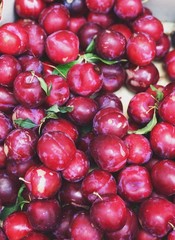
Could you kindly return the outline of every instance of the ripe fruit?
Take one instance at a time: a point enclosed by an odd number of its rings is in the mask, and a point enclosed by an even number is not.
[[[51,90],[49,96],[46,97],[45,102],[48,107],[52,106],[56,104],[56,105],[61,106],[65,104],[68,100],[70,96],[70,93],[69,86],[66,81],[65,81],[63,77],[56,75],[49,75],[44,78],[44,79],[49,88],[49,86],[51,86]]]
[[[104,59],[111,60],[115,60],[121,58],[123,55],[124,57],[126,46],[126,40],[124,36],[121,33],[110,30],[103,30],[98,33],[96,38],[95,41],[95,49],[98,55]]]
[[[90,153],[97,165],[104,170],[111,172],[115,172],[120,170],[125,166],[127,159],[128,154],[128,150],[124,142],[117,136],[108,134],[104,135],[105,134],[100,134],[93,138],[93,139],[90,144]]]
[[[0,57],[0,73],[1,77],[0,81],[0,85],[4,86],[9,87],[13,86],[13,83],[16,76],[20,73],[22,69],[21,68],[20,61],[19,63],[18,59],[11,55],[6,54],[2,54]]]
[[[108,232],[106,235],[106,236],[108,240],[122,239],[135,239],[137,234],[139,224],[138,223],[137,217],[136,215],[132,210],[128,209],[127,210],[127,219],[125,225],[119,230],[112,232]]]
[[[4,141],[7,136],[11,131],[13,128],[12,123],[10,119],[11,118],[9,118],[2,112],[0,112],[0,141],[1,143],[4,142]]]
[[[133,31],[136,32],[143,32],[149,34],[156,42],[160,40],[160,39],[163,35],[163,31],[164,31],[162,22],[158,19],[152,15],[144,15],[137,18],[137,19],[133,21],[132,26]]]
[[[154,188],[157,193],[162,194],[166,196],[170,196],[174,194],[174,183],[173,179],[175,167],[174,161],[170,160],[163,160],[156,163],[151,170],[151,177]]]
[[[16,99],[23,105],[30,108],[34,108],[40,106],[44,101],[45,97],[45,93],[40,84],[38,77],[40,77],[42,76],[38,74],[36,75],[31,72],[27,71],[23,72],[22,72],[15,78],[14,85],[14,94]]]
[[[154,110],[153,109],[154,106],[156,101],[155,100],[149,93],[145,92],[141,92],[134,95],[129,102],[129,104],[127,110],[129,117],[134,121],[139,124],[143,124],[147,123],[152,119]]]
[[[102,238],[102,234],[100,230],[93,225],[89,215],[86,213],[80,212],[82,213],[77,214],[73,219],[71,223],[71,227],[70,231],[71,233],[71,237],[76,240],[77,240],[80,238],[86,240],[84,239],[92,238],[95,240],[99,240]]]
[[[83,195],[88,201],[93,202],[100,196],[102,197],[103,195],[110,194],[115,194],[117,191],[117,186],[116,181],[112,174],[106,171],[99,169],[94,169],[83,179],[81,187],[82,193]]]
[[[90,166],[89,160],[88,159],[86,155],[83,151],[79,150],[77,150],[74,157],[68,166],[68,167],[63,170],[62,173],[63,178],[67,180],[68,181],[74,182],[82,180],[87,174],[89,170]]]
[[[104,1],[96,0],[94,1],[90,0],[86,0],[86,4],[89,10],[93,12],[102,13],[107,13],[112,9],[114,2],[114,0],[102,0]]]
[[[39,16],[39,19],[38,19],[40,26],[42,26],[45,31],[46,31],[47,35],[51,35],[50,34],[60,30],[66,30],[68,27],[70,16],[68,9],[62,4],[53,4],[43,9]]]
[[[132,65],[127,67],[126,71],[127,75],[126,80],[125,82],[128,88],[129,89],[135,93],[140,92],[147,90],[150,86],[150,85],[154,85],[158,82],[160,75],[159,77],[159,72],[156,66],[151,62],[152,63],[145,65],[147,66],[141,66],[137,67]]]
[[[103,134],[113,134],[121,138],[125,136],[127,134],[128,128],[128,121],[126,117],[120,112],[116,109],[112,107],[107,107],[109,108],[104,108],[99,110],[95,115],[93,119],[93,131],[94,131],[96,135]]]
[[[116,0],[114,4],[114,11],[117,16],[122,19],[128,20],[132,20],[134,19],[141,14],[143,10],[143,6],[141,0],[129,0],[131,1],[125,0]]]
[[[164,198],[158,197],[153,197],[148,199],[141,203],[139,210],[139,219],[140,223],[144,230],[156,237],[164,237],[169,231],[172,227],[171,226],[172,223],[174,226],[174,213],[175,209],[173,203],[168,200]]]
[[[70,69],[67,75],[67,77],[66,79],[69,86],[71,92],[74,94],[87,97],[92,95],[93,94],[98,93],[102,86],[102,79],[98,68],[99,67],[92,63],[82,63],[80,64],[76,64],[72,67]]]
[[[167,73],[171,81],[173,81],[175,78],[175,72],[174,68],[175,64],[175,51],[173,48],[172,50],[168,52],[164,60],[166,73]]]
[[[4,144],[4,151],[8,159],[13,159],[13,161],[23,162],[28,160],[33,157],[36,153],[36,146],[38,138],[37,137],[35,133],[35,132],[30,129],[15,129],[11,131],[6,138]]]
[[[98,106],[94,99],[92,98],[81,96],[77,96],[70,98],[66,105],[69,106],[73,107],[73,110],[70,112],[68,114],[69,119],[75,124],[79,126],[83,126],[87,125],[91,122],[95,115],[98,109]]]
[[[46,41],[45,50],[48,57],[53,63],[58,64],[63,64],[68,63],[74,60],[78,57],[79,49],[79,40],[77,36],[72,32],[68,30],[60,30],[55,32],[54,32],[47,37]]]
[[[28,218],[31,224],[33,229],[37,231],[41,231],[45,232],[52,231],[54,230],[56,225],[60,218],[61,214],[61,208],[59,202],[55,199],[38,199],[32,201],[28,204],[27,209]]]
[[[116,194],[111,194],[107,195],[104,195],[100,197],[94,201],[91,207],[90,211],[90,215],[93,223],[103,231],[109,232],[113,232],[121,229],[125,225],[127,218],[127,209],[125,204],[123,200]]]
[[[153,153],[155,153],[158,157],[166,159],[173,159],[175,155],[175,146],[174,142],[175,136],[175,129],[174,125],[171,124],[166,122],[159,122],[161,123],[157,123],[155,127],[151,131],[149,140],[151,145],[152,150],[153,148]],[[165,136],[162,138],[160,138],[160,136]]]
[[[3,227],[5,233],[8,238],[8,239],[13,240],[17,240],[21,239],[31,232],[32,231],[32,227],[29,221],[29,219],[26,212],[18,211],[13,213],[6,218],[4,222]]]
[[[85,50],[90,43],[97,34],[99,32],[103,29],[102,28],[100,25],[90,21],[91,22],[86,22],[79,30],[77,34],[77,35],[79,39],[80,44],[80,48],[83,50]]]
[[[76,142],[76,141],[78,137],[78,130],[76,126],[77,125],[75,125],[70,121],[60,117],[61,118],[55,119],[50,119],[45,125],[42,130],[42,134],[43,133],[54,131],[60,131],[65,133]]]
[[[142,202],[142,201],[150,196],[152,192],[152,187],[151,178],[149,173],[147,169],[142,166],[134,165],[136,166],[128,166],[120,171],[119,175],[117,177],[118,190],[118,194],[124,199],[127,201],[132,202]]]
[[[136,33],[133,33],[129,40],[128,40],[126,48],[126,53],[129,60],[132,64],[140,66],[144,66],[151,63],[154,59],[156,55],[156,45],[154,40],[150,35],[140,32]]]
[[[108,65],[103,63],[99,63],[98,66],[100,70],[102,78],[103,85],[102,86],[102,90],[107,93],[111,92],[112,93],[113,93],[118,90],[122,87],[126,79],[126,72],[122,65],[120,63],[118,64]]]
[[[47,132],[42,135],[39,139],[37,145],[37,152],[40,159],[43,164],[49,168],[53,170],[58,171],[65,169],[69,164],[73,158],[75,154],[76,150],[75,144],[74,144],[73,140],[64,133],[62,132],[56,131],[54,132]]]
[[[27,187],[33,196],[33,197],[38,198],[47,199],[45,198],[50,198],[54,197],[61,187],[62,180],[60,174],[46,167],[41,165],[42,166],[34,166],[28,169],[24,177],[24,181]]]
[[[127,161],[130,164],[138,164],[138,165],[146,163],[151,159],[152,155],[152,151],[149,140],[143,135],[133,133],[133,134],[126,135],[124,138],[124,141],[129,150],[129,153]]]
[[[174,125],[175,124],[174,117],[174,111],[171,110],[174,108],[175,100],[174,101],[175,92],[173,92],[171,93],[164,97],[164,98],[160,103],[158,107],[158,111],[159,115],[163,121],[167,122]]]
[[[41,11],[45,8],[46,5],[45,5],[44,1],[40,0],[36,0],[35,3],[36,4],[30,4],[32,3],[28,0],[27,1],[23,0],[22,1],[20,0],[15,0],[15,10],[19,17],[23,18],[27,18],[37,20]]]

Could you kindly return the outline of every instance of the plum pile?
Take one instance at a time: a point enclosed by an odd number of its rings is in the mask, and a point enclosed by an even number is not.
[[[175,239],[175,106],[175,66],[174,31],[169,35],[165,33],[163,23],[153,15],[151,9],[145,7],[141,0],[36,0],[14,0],[15,21],[0,25],[0,223],[0,240],[7,240],[121,240],[144,240]],[[118,93],[124,87],[134,94],[129,101],[126,114],[124,110],[123,101],[127,96],[118,97]],[[160,84],[160,74],[155,63],[162,63],[168,82],[164,85]]]

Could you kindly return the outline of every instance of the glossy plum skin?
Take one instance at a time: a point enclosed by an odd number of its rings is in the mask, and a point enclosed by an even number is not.
[[[10,118],[2,112],[0,112],[0,143],[4,142],[4,141],[7,136],[11,131],[13,128],[12,122]]]
[[[21,70],[21,65],[17,58],[14,57],[14,56],[6,54],[2,54],[0,57],[0,73],[1,77],[0,81],[0,85],[4,86],[9,87],[13,86],[13,83],[16,76],[20,73],[22,69]]]
[[[78,213],[73,219],[72,221],[70,230],[72,239],[78,240],[80,238],[85,239],[92,238],[95,240],[101,240],[102,238],[102,234],[100,230],[93,225],[89,215],[86,213],[81,212],[83,213]],[[88,231],[88,236],[87,234]]]
[[[59,117],[61,118],[55,119],[50,119],[45,125],[42,130],[42,132],[43,134],[47,132],[56,131],[60,131],[66,133],[69,137],[73,139],[74,142],[76,142],[78,138],[78,133],[79,135],[78,129],[75,124],[74,124],[70,121],[66,119]]]
[[[127,41],[129,41],[127,40],[131,37],[132,33],[132,30],[125,24],[119,23],[115,23],[109,26],[110,31],[111,30],[119,32],[122,34],[123,34]]]
[[[37,20],[39,16],[41,11],[46,7],[46,3],[45,5],[44,1],[40,0],[35,1],[35,4],[31,4],[31,2],[29,0],[25,1],[24,0],[20,1],[21,0],[15,0],[15,9],[17,14],[22,18],[27,18]]]
[[[29,168],[36,165],[38,159],[36,158],[32,158],[24,162],[15,162],[13,159],[9,160],[8,158],[6,165],[7,172],[14,177],[20,178],[24,178],[24,177],[26,173]]]
[[[68,113],[68,116],[71,121],[78,126],[84,126],[90,124],[95,115],[98,110],[98,105],[94,99],[92,98],[81,96],[76,96],[69,99],[66,105],[69,106],[73,107],[73,109],[72,111]]]
[[[81,190],[83,195],[90,203],[94,202],[98,197],[99,194],[102,198],[102,196],[108,194],[115,194],[117,191],[117,184],[115,179],[112,174],[106,171],[99,169],[93,169],[83,180],[81,186]]]
[[[13,176],[2,170],[0,172],[0,194],[1,204],[4,206],[9,206],[14,204],[17,198],[18,190],[19,187],[16,181],[14,181]]]
[[[3,227],[5,233],[8,238],[9,239],[14,240],[18,239],[22,239],[24,237],[32,231],[32,227],[30,223],[27,215],[26,212],[20,211],[16,211],[18,212],[15,212],[10,215],[5,219]]]
[[[163,25],[161,21],[152,15],[143,15],[139,17],[132,23],[132,30],[135,32],[143,32],[149,34],[156,42],[162,37],[164,29],[163,30]]]
[[[72,221],[75,216],[76,212],[76,208],[73,207],[69,205],[66,205],[62,207],[61,212],[61,218],[59,222],[57,223],[53,233],[53,236],[57,239],[61,239],[61,240],[70,238],[70,226]]]
[[[125,136],[127,134],[128,128],[128,121],[126,117],[122,113],[115,109],[111,107],[107,107],[109,108],[104,108],[99,110],[96,114],[93,119],[93,131],[94,131],[96,135],[101,134],[113,134],[121,138]]]
[[[133,210],[127,209],[127,219],[125,225],[121,229],[117,231],[111,232],[106,233],[106,238],[109,240],[124,239],[122,240],[132,239],[136,239],[136,237],[138,229],[139,223],[138,225],[138,220],[136,215]]]
[[[137,166],[128,166],[120,171],[120,173],[117,178],[118,189],[118,193],[121,197],[127,201],[134,202],[142,202],[142,201],[150,196],[152,192],[152,186],[151,179],[150,175],[148,171],[145,167],[136,165]]]
[[[1,240],[7,240],[7,239],[2,227],[0,229],[0,236]]]
[[[155,84],[158,82],[160,75],[159,77],[159,72],[156,66],[152,62],[146,66],[136,67],[132,65],[127,67],[126,71],[127,75],[125,83],[128,88],[129,89],[135,93],[140,92],[147,90],[150,86]]]
[[[78,57],[79,49],[79,40],[77,36],[72,32],[68,30],[60,30],[55,32],[54,32],[47,37],[46,40],[45,50],[48,57],[53,63],[58,64],[64,64],[70,62],[74,60]]]
[[[166,33],[163,33],[162,37],[157,41],[159,42],[156,42],[156,59],[160,61],[161,60],[163,60],[166,55],[169,51],[171,46],[171,43],[169,37]]]
[[[114,4],[114,11],[117,16],[122,19],[128,20],[132,20],[134,19],[141,14],[143,10],[143,6],[140,0],[133,0],[129,1],[125,0],[116,0]]]
[[[150,35],[140,32],[136,33],[134,33],[130,38],[127,43],[126,49],[126,53],[129,60],[132,64],[140,66],[144,66],[151,63],[154,59],[156,55],[156,44],[154,40]],[[144,45],[144,49],[143,47]]]
[[[69,10],[62,4],[54,4],[42,9],[44,10],[40,13],[38,21],[39,21],[40,27],[41,25],[47,34],[47,35],[51,35],[50,34],[60,30],[66,30],[68,27],[70,16]]]
[[[127,162],[130,164],[138,164],[138,165],[146,163],[151,159],[152,155],[152,151],[149,140],[143,135],[135,134],[134,133],[132,134],[127,135],[124,137],[124,141],[129,150],[129,153]]]
[[[93,94],[94,94],[100,90],[102,86],[102,79],[97,66],[95,64],[91,63],[82,63],[80,64],[75,64],[69,71],[66,79],[69,86],[71,92],[74,94],[87,97],[92,95]]]
[[[62,174],[63,178],[67,180],[67,181],[76,182],[81,180],[87,175],[90,168],[90,163],[88,158],[84,152],[80,150],[77,150],[74,157],[71,161],[67,168],[65,168],[62,172]]]
[[[173,203],[168,200],[164,198],[158,197],[153,197],[144,201],[141,205],[139,209],[139,219],[140,223],[144,230],[149,231],[147,232],[153,235],[153,236],[162,237],[166,235],[171,228],[169,222],[173,224],[174,226],[174,211],[175,211]],[[156,203],[156,208],[155,206]]]
[[[90,210],[90,215],[93,223],[102,230],[104,231],[111,232],[118,230],[119,230],[125,225],[127,217],[127,209],[124,201],[116,194],[108,194],[110,195],[105,195],[101,198],[99,198],[94,202],[93,203]]]
[[[170,196],[174,194],[175,188],[175,184],[173,179],[175,168],[175,166],[174,161],[170,160],[163,160],[156,163],[151,170],[151,177],[154,188],[158,194],[159,193],[162,194],[166,196]]]
[[[160,103],[158,107],[158,111],[159,115],[160,116],[162,120],[174,125],[175,124],[174,117],[174,111],[171,110],[174,108],[175,100],[174,101],[175,92],[173,92],[171,93],[164,97],[164,98]]]
[[[175,135],[175,129],[174,125],[171,124],[166,122],[159,122],[161,123],[157,123],[150,133],[150,137],[149,140],[154,153],[159,157],[162,159],[162,158],[173,159],[175,155],[175,147],[174,143]],[[160,134],[164,136],[164,138],[160,138]]]
[[[38,75],[34,75],[30,72],[26,71],[27,72],[22,72],[15,78],[14,85],[14,94],[16,99],[23,105],[30,108],[34,108],[40,106],[44,101],[46,95],[45,95],[44,91],[41,87],[40,83],[37,77],[41,77],[41,75],[37,74]]]
[[[82,17],[80,16],[78,17],[70,17],[68,29],[69,30],[77,34],[82,26],[87,22],[86,18],[82,16]]]
[[[124,83],[126,79],[126,72],[124,68],[120,63],[118,65],[117,63],[112,65],[108,65],[103,63],[99,63],[98,66],[100,69],[100,70],[102,77],[103,84],[102,89],[103,92],[110,93],[110,92],[113,93],[121,88]]]
[[[173,81],[175,78],[175,73],[174,69],[175,61],[175,50],[173,49],[170,51],[169,51],[165,57],[164,61],[165,65],[165,70],[167,74],[171,81]]]
[[[175,231],[173,230],[168,234],[167,239],[170,240],[174,240],[175,238]]]
[[[58,172],[51,170],[48,168],[44,166],[34,166],[30,168],[29,168],[25,174],[24,179],[27,187],[32,194],[34,198],[41,198],[43,199],[50,198],[54,197],[61,187],[62,181],[61,175]]]
[[[93,0],[86,0],[86,4],[88,8],[91,12],[103,13],[107,13],[112,9],[114,2],[114,0],[103,0],[103,4],[102,5],[100,0],[91,1]]]
[[[87,10],[86,2],[82,0],[74,0],[70,2],[69,0],[63,0],[63,3],[69,11],[71,15],[71,16],[75,17],[76,16],[83,16],[87,13],[88,9]]]
[[[13,159],[14,161],[23,162],[28,160],[33,157],[36,153],[36,146],[38,138],[35,132],[30,129],[15,129],[11,131],[6,138],[4,144],[4,151],[8,159]]]
[[[92,11],[88,12],[87,16],[87,20],[88,22],[92,22],[97,24],[103,28],[107,28],[112,24],[115,22],[115,13],[114,15],[113,11],[108,12],[107,14],[102,13],[90,12]]]
[[[25,54],[18,57],[18,59],[20,63],[22,68],[22,72],[28,71],[30,72],[32,71],[36,73],[34,74],[41,74],[43,70],[43,65],[42,63],[37,57],[29,55],[30,53],[26,54]]]
[[[53,170],[57,171],[65,169],[73,158],[75,154],[76,150],[75,144],[74,144],[73,140],[64,133],[62,132],[54,131],[56,132],[47,132],[42,135],[39,139],[37,145],[37,152],[40,159],[43,164]]]
[[[27,119],[31,120],[35,125],[36,123],[36,128],[38,128],[41,123],[43,119],[46,115],[44,109],[40,107],[41,108],[28,108],[22,105],[17,105],[13,110],[12,116],[13,126],[16,128],[20,128],[20,126],[14,121],[21,119],[25,120]]]
[[[0,111],[2,111],[6,113],[11,113],[11,112],[14,108],[14,107],[18,105],[18,102],[15,97],[12,90],[6,87],[1,86],[0,89]]]
[[[86,22],[79,30],[77,34],[77,35],[79,39],[80,44],[80,48],[83,50],[85,50],[92,40],[97,34],[99,32],[103,29],[102,28],[100,25],[93,22]]]
[[[44,79],[46,83],[49,86],[47,87],[52,86],[52,88],[50,92],[49,96],[46,97],[45,102],[48,107],[49,107],[55,104],[59,106],[61,106],[65,104],[68,100],[70,96],[70,92],[68,84],[64,79],[63,77],[56,75],[49,75],[44,78]]]
[[[61,208],[59,202],[55,199],[38,199],[30,202],[27,207],[27,211],[28,217],[33,229],[37,231],[41,231],[45,232],[49,231],[53,231],[61,215]]]
[[[7,160],[4,150],[4,144],[1,144],[0,147],[0,168],[4,168],[6,166]]]
[[[120,170],[125,166],[127,159],[128,154],[128,150],[124,142],[119,137],[112,135],[108,134],[106,135],[102,134],[97,136],[91,141],[90,146],[90,153],[95,161],[99,167],[110,172],[115,172]]]
[[[103,93],[99,94],[96,98],[95,96],[95,100],[98,104],[99,108],[100,109],[108,107],[112,107],[119,110],[119,111],[123,112],[123,105],[121,100],[116,94],[112,93],[108,92],[110,93]]]
[[[140,228],[137,233],[136,236],[136,240],[158,240],[161,238],[154,236],[147,231],[146,231],[142,228]]]
[[[139,124],[143,124],[147,123],[152,119],[153,115],[153,109],[151,109],[155,104],[155,99],[149,93],[145,92],[142,92],[135,94],[131,99],[128,106],[127,111],[130,118],[134,121]]]
[[[60,201],[62,205],[66,206],[77,207],[81,209],[82,208],[87,206],[87,201],[85,197],[83,195],[81,189],[81,181],[75,182],[71,182],[64,180],[61,189],[58,193],[58,198]]]
[[[8,54],[17,56],[26,52],[28,47],[29,41],[28,35],[24,28],[17,23],[10,22],[10,23],[3,24],[0,28],[0,39],[1,41],[0,52],[4,54]]]
[[[121,33],[110,30],[103,30],[98,33],[96,38],[95,41],[95,48],[98,55],[104,59],[111,60],[115,60],[121,58],[123,55],[124,57],[126,46],[126,40],[124,36]]]
[[[45,51],[45,43],[47,35],[46,34],[44,29],[38,23],[34,23],[33,22],[26,24],[24,27],[28,34],[29,38],[28,50],[26,51],[31,55],[40,58],[44,55]]]

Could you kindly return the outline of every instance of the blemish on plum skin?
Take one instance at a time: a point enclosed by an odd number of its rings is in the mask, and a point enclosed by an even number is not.
[[[40,177],[39,183],[37,188],[38,192],[43,193],[45,189],[46,177],[45,179],[46,172],[41,169],[38,169],[37,171],[38,177]]]

